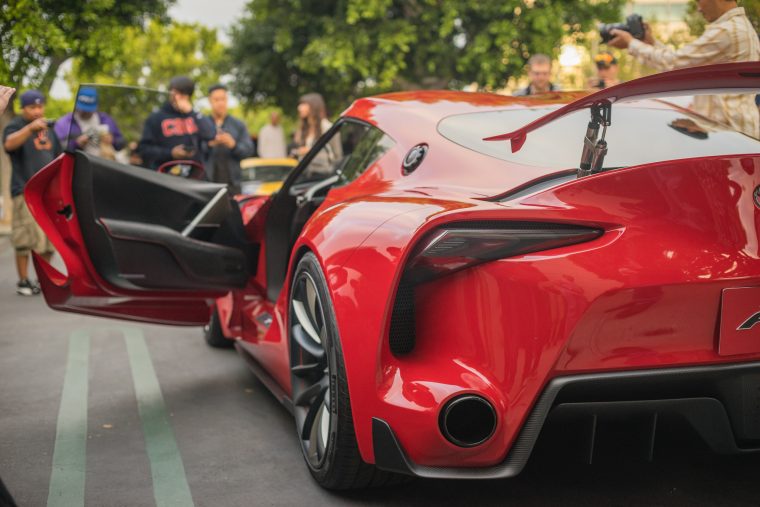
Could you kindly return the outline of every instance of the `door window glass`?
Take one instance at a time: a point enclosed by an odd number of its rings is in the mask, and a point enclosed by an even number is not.
[[[342,122],[332,134],[330,138],[319,150],[296,180],[295,184],[310,182],[314,183],[336,175],[341,176],[341,182],[346,183],[353,181],[395,144],[393,140],[379,129],[363,123],[348,120]]]

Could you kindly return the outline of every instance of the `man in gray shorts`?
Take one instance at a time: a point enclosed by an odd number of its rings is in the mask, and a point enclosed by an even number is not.
[[[21,115],[15,117],[6,127],[3,134],[4,147],[10,156],[12,164],[11,189],[13,209],[11,242],[16,251],[16,264],[19,280],[17,284],[17,294],[25,296],[40,294],[39,285],[28,280],[28,268],[30,251],[35,251],[49,261],[54,251],[52,245],[30,214],[23,197],[23,187],[33,175],[58,156],[61,152],[61,147],[58,139],[44,117],[45,96],[37,90],[28,90],[20,96]]]

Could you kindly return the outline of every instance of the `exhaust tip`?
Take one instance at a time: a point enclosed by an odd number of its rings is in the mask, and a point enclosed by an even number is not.
[[[485,442],[492,436],[496,429],[497,419],[495,410],[491,403],[483,397],[475,395],[462,395],[452,399],[444,405],[439,417],[440,430],[446,439],[453,444],[462,447],[475,447]]]

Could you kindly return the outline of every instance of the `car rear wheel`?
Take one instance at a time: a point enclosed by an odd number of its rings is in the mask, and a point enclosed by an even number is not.
[[[209,346],[216,348],[232,348],[234,345],[234,341],[227,338],[223,333],[217,309],[214,308],[209,322],[203,329],[204,339]]]
[[[358,448],[354,431],[351,406],[337,326],[324,275],[315,256],[307,252],[298,264],[294,275],[290,294],[289,311],[292,393],[296,425],[303,454],[312,475],[321,486],[330,489],[346,489],[385,485],[391,482],[398,482],[406,477],[382,471],[362,460]]]

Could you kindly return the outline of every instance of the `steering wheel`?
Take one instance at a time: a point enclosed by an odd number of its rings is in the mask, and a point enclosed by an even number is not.
[[[202,179],[205,175],[205,170],[199,161],[192,160],[171,160],[160,165],[156,172],[192,179]]]

